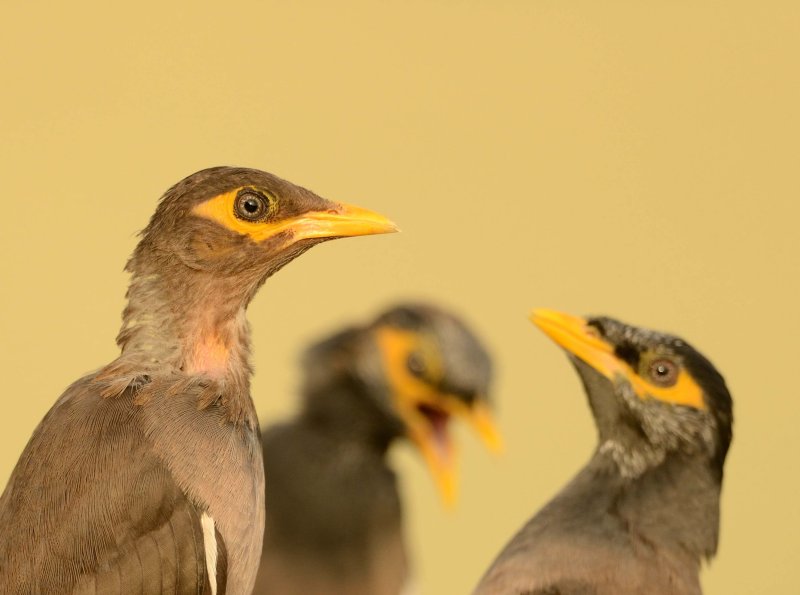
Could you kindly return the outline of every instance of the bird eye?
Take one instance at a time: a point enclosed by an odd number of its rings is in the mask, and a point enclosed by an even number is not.
[[[237,196],[235,203],[235,213],[237,217],[249,221],[255,221],[260,219],[266,214],[269,209],[269,201],[264,195],[251,189],[243,189]]]
[[[426,370],[426,366],[420,354],[415,352],[413,352],[408,355],[406,364],[409,371],[415,376],[420,378],[424,377]]]
[[[677,382],[678,372],[678,365],[671,360],[662,358],[651,362],[649,366],[649,376],[652,381],[659,386],[666,387],[672,386]]]

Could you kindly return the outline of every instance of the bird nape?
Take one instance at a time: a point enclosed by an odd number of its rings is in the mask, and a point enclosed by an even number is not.
[[[699,571],[702,561],[714,556],[718,543],[720,497],[724,462],[732,436],[732,401],[722,376],[706,358],[679,337],[627,325],[607,317],[581,318],[539,309],[533,314],[533,322],[568,353],[582,380],[598,432],[598,447],[589,462],[565,488],[517,533],[492,564],[475,590],[476,595],[560,594],[629,595],[644,593],[655,595],[679,595],[700,594]]]
[[[430,304],[403,304],[387,310],[369,324],[348,328],[311,347],[305,354],[303,398],[299,414],[291,421],[264,429],[263,438],[267,501],[265,542],[255,593],[350,595],[397,595],[402,591],[408,572],[400,499],[394,473],[387,462],[387,450],[397,439],[408,438],[422,453],[432,471],[446,503],[451,504],[456,495],[456,455],[448,430],[451,417],[467,420],[491,449],[499,448],[499,438],[488,411],[492,361],[479,340],[459,318]]]
[[[381,215],[328,200],[268,173],[246,168],[218,167],[193,174],[166,191],[127,265],[131,278],[118,344],[122,353],[112,363],[72,384],[39,424],[21,456],[0,499],[0,593],[249,593],[255,580],[263,535],[263,470],[256,415],[250,395],[249,332],[244,311],[259,287],[270,275],[315,244],[329,238],[392,232],[397,228]]]

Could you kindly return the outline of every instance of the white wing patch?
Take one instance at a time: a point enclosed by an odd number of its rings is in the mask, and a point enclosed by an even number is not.
[[[203,536],[205,555],[206,567],[211,587],[211,594],[216,595],[217,591],[217,561],[218,551],[217,546],[214,519],[204,511],[201,517],[201,524],[203,531]]]

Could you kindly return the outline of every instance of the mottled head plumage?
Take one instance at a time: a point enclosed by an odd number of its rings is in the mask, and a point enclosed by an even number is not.
[[[477,399],[489,401],[493,370],[490,356],[476,335],[455,315],[431,304],[410,303],[390,307],[364,326],[348,327],[312,345],[303,355],[305,394],[313,394],[331,385],[343,381],[356,383],[370,394],[389,415],[396,416],[391,399],[391,388],[387,383],[386,363],[380,356],[380,347],[376,345],[376,334],[384,328],[410,332],[419,337],[424,345],[434,352],[426,354],[436,360],[428,367],[436,367],[427,381],[439,391],[455,396],[468,404]]]
[[[583,381],[600,435],[601,447],[614,456],[625,475],[637,475],[660,463],[671,453],[705,457],[720,476],[732,434],[732,401],[723,378],[707,359],[684,340],[676,336],[626,324],[608,317],[578,318],[546,310],[534,312],[534,322],[569,353]]]
[[[447,503],[455,498],[455,455],[446,427],[451,416],[463,417],[470,422],[491,449],[500,448],[500,440],[489,415],[489,396],[492,374],[490,357],[478,338],[459,318],[435,306],[416,303],[392,307],[364,326],[349,328],[313,346],[305,355],[305,407],[308,415],[333,417],[355,434],[354,421],[361,418],[374,436],[382,436],[387,445],[390,438],[405,435],[420,449],[432,470]],[[336,387],[349,386],[345,397]]]
[[[621,378],[615,393],[622,396],[654,445],[673,450],[703,451],[709,454],[713,465],[721,473],[732,435],[732,400],[723,377],[708,359],[683,339],[670,334],[633,326],[607,317],[590,317],[587,324],[597,329],[601,337],[608,341],[614,346],[615,354],[643,375],[647,357],[674,362],[681,369],[696,383],[702,393],[703,407],[698,408],[683,404],[670,403],[656,398],[643,398],[632,394],[631,385]]]
[[[375,320],[372,327],[390,327],[412,331],[426,338],[435,345],[441,363],[439,373],[431,381],[436,383],[441,391],[454,395],[469,403],[477,398],[489,399],[493,374],[492,363],[489,355],[484,346],[472,331],[457,317],[449,312],[430,304],[407,304],[391,308]]]

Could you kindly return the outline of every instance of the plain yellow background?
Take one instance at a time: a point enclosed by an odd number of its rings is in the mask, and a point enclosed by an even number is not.
[[[298,380],[296,361],[303,344],[347,322],[363,320],[398,298],[430,298],[465,315],[496,355],[498,419],[507,443],[507,454],[494,460],[467,430],[456,431],[464,456],[461,501],[454,513],[444,513],[423,464],[407,445],[395,449],[394,460],[402,479],[417,584],[425,595],[465,594],[512,532],[576,473],[594,447],[594,429],[578,380],[562,353],[526,320],[530,308],[543,305],[573,313],[603,313],[681,335],[703,351],[724,371],[735,399],[735,437],[726,469],[719,556],[702,574],[708,594],[797,593],[800,578],[798,338],[800,334],[800,252],[797,232],[800,143],[800,10],[795,2],[404,1],[340,2],[164,3],[3,3],[0,30],[0,180],[3,200],[0,221],[0,358],[3,383],[0,482],[4,482],[37,422],[70,381],[112,359],[127,280],[122,268],[161,193],[179,178],[209,165],[238,164],[266,169],[327,196],[372,208],[395,218],[403,234],[334,242],[314,249],[269,281],[250,308],[255,352],[254,399],[267,423],[290,411]]]

